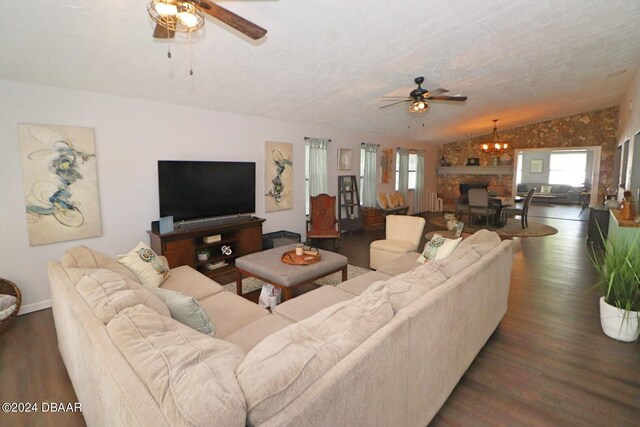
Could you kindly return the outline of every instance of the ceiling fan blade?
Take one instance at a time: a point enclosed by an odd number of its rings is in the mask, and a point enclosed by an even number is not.
[[[468,97],[464,96],[430,96],[426,99],[430,100],[451,101],[466,101]]]
[[[198,7],[205,13],[213,17],[234,28],[252,39],[257,40],[263,37],[267,32],[267,30],[257,25],[214,3],[209,0],[191,0],[192,3]]]
[[[378,108],[385,108],[395,105],[408,102],[411,100],[403,100],[405,101],[401,101],[393,103],[380,107]]]
[[[411,99],[410,97],[402,96],[384,96],[380,98],[386,100],[407,100]]]
[[[153,34],[153,38],[162,39],[169,39],[174,37],[175,33],[174,31],[167,28],[159,24],[156,24]]]
[[[449,90],[443,88],[439,88],[432,91],[430,91],[428,92],[432,95],[438,95],[443,94],[449,92]]]

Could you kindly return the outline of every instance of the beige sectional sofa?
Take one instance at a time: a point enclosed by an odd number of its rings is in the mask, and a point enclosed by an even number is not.
[[[161,301],[137,282],[135,275],[110,257],[82,246],[67,251],[61,261],[51,261],[48,267],[59,348],[89,426],[125,425],[132,426],[201,425],[332,426],[424,426],[433,418],[506,312],[512,259],[510,241],[501,242],[496,233],[481,231],[462,241],[450,257],[421,265],[416,262],[418,253],[407,254],[389,265],[333,287],[327,285],[281,304],[272,313],[232,293],[188,267],[174,268],[162,287],[177,290],[198,299],[216,325],[215,337],[204,335],[172,319]]]

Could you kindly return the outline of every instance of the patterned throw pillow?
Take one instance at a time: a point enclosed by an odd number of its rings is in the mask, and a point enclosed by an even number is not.
[[[430,261],[439,260],[444,258],[451,254],[463,238],[449,239],[443,237],[439,234],[434,234],[431,240],[426,243],[422,253],[416,261],[423,264],[428,260]]]
[[[397,206],[404,206],[405,202],[402,193],[398,192],[395,192],[395,199],[397,203],[396,207]]]
[[[164,257],[160,257],[150,248],[145,243],[140,242],[136,247],[126,254],[117,256],[118,261],[132,271],[143,286],[154,287],[158,287],[170,274],[169,266]]]
[[[543,194],[550,194],[551,192],[552,186],[544,185],[542,185],[541,188],[540,193]]]

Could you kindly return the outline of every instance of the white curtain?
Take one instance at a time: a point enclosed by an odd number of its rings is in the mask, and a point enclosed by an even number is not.
[[[327,147],[329,140],[317,138],[308,138],[309,150],[309,196],[315,196],[328,192],[328,160]]]
[[[413,207],[414,214],[420,213],[423,211],[424,197],[425,162],[424,161],[424,151],[418,151],[417,154],[416,177],[416,185],[414,195],[414,209]]]
[[[376,194],[378,178],[378,165],[377,161],[378,145],[362,143],[361,148],[361,152],[363,156],[363,161],[364,165],[363,170],[363,182],[361,191],[362,197],[361,204],[365,207],[376,207]]]
[[[399,159],[399,174],[398,191],[401,193],[405,200],[407,200],[408,190],[408,177],[409,155],[409,151],[410,150],[398,147]]]

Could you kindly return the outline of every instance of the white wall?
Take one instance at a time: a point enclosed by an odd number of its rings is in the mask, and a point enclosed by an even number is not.
[[[376,143],[388,147],[400,146],[427,150],[426,192],[435,191],[436,178],[434,166],[437,148],[421,143],[338,129],[270,120],[120,97],[0,80],[0,140],[2,145],[0,193],[0,276],[16,283],[23,292],[23,313],[48,306],[49,293],[46,265],[47,260],[60,259],[64,250],[75,245],[83,244],[112,255],[128,251],[139,241],[149,242],[147,234],[151,221],[158,219],[157,159],[255,161],[257,178],[256,215],[265,218],[264,232],[286,230],[303,233],[305,225],[304,208],[304,136],[331,138],[329,155],[330,193],[337,194],[337,148],[353,148],[353,172],[340,170],[340,174],[358,174],[360,142]],[[31,247],[28,242],[18,138],[19,123],[62,125],[94,128],[103,235],[96,238]],[[294,143],[294,209],[266,214],[264,210],[264,197],[260,196],[264,188],[264,143],[268,140]]]
[[[622,181],[626,184],[626,189],[630,189],[637,199],[636,202],[640,203],[640,142],[640,106],[640,68],[636,70],[631,86],[620,105],[618,133],[618,144],[622,145],[625,141],[629,140],[629,148],[628,155],[622,160],[626,165],[626,176],[622,177]],[[625,169],[623,164],[620,169]]]

